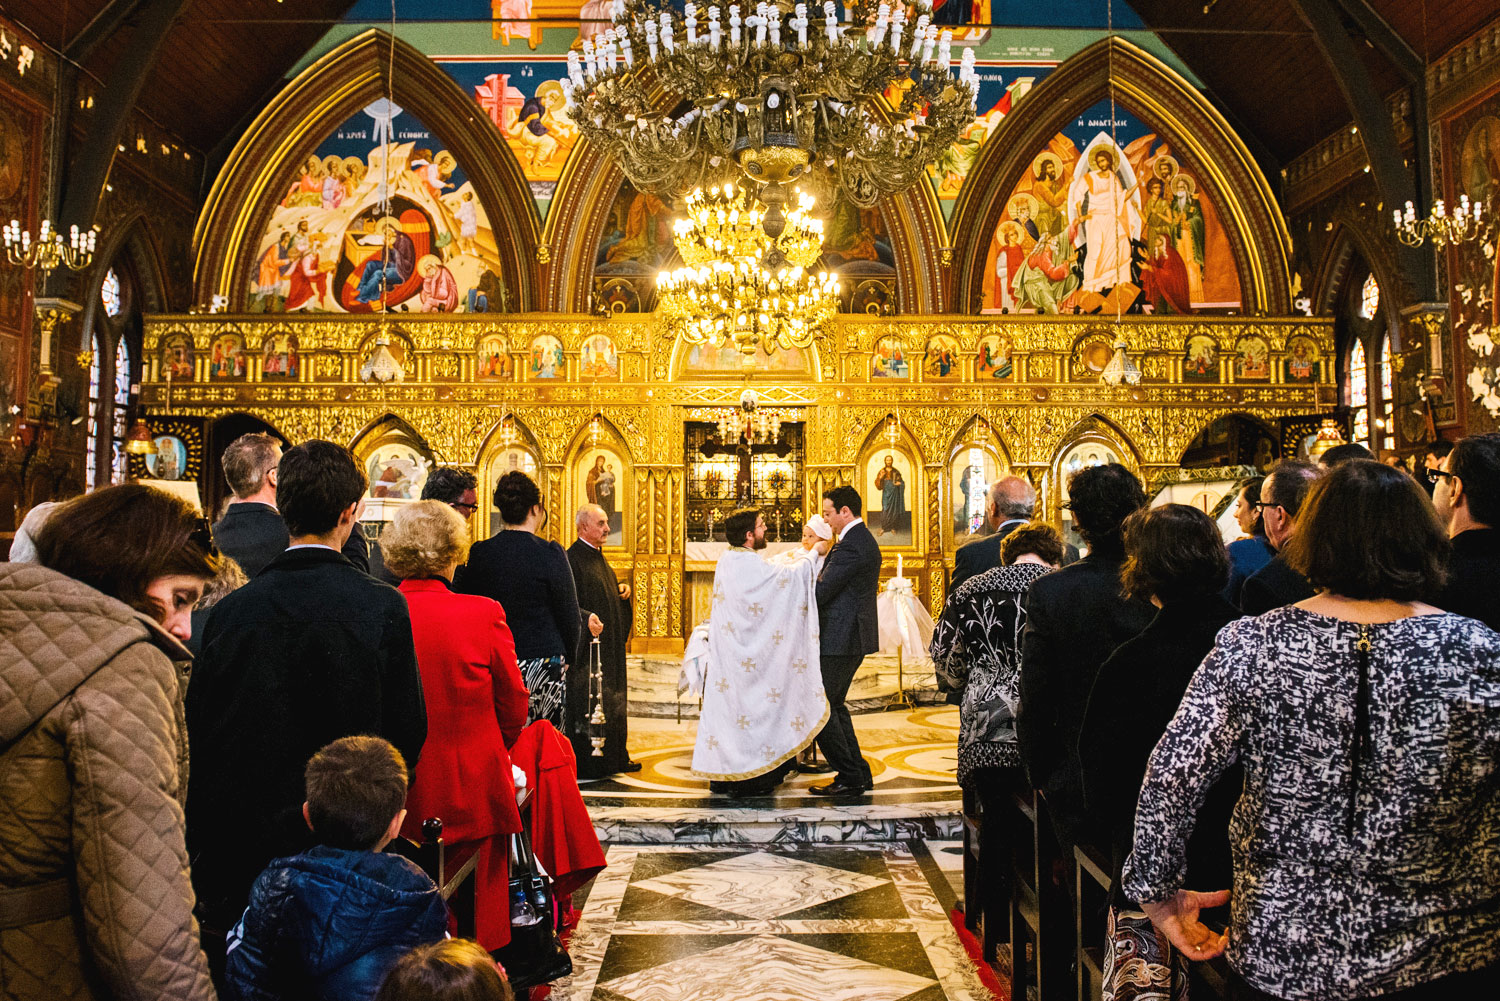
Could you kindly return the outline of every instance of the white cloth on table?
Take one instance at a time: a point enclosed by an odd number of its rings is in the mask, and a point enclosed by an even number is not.
[[[932,617],[916,598],[911,580],[903,577],[890,578],[877,598],[880,650],[884,654],[894,654],[901,646],[903,658],[918,663],[930,661],[929,653],[934,627]]]
[[[830,715],[821,677],[814,560],[803,557],[786,566],[773,564],[750,551],[735,548],[721,556],[716,566],[710,618],[694,630],[685,653],[679,690],[697,690],[703,694],[692,767],[693,774],[712,779],[737,781],[765,774],[795,756],[810,744]]]

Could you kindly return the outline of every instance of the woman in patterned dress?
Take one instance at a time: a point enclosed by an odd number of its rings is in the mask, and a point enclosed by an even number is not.
[[[1428,498],[1411,477],[1372,460],[1341,463],[1313,487],[1285,556],[1319,592],[1312,598],[1228,625],[1191,681],[1180,707],[1152,756],[1139,800],[1133,849],[1123,871],[1123,889],[1189,959],[1207,959],[1226,951],[1234,973],[1232,998],[1334,1001],[1496,997],[1500,989],[1500,683],[1500,635],[1474,620],[1438,610],[1424,600],[1442,587],[1449,544]],[[1208,787],[1237,759],[1245,769],[1244,788],[1229,826],[1234,888],[1184,889],[1186,848]],[[1230,903],[1228,933],[1215,932],[1200,921],[1200,909]]]

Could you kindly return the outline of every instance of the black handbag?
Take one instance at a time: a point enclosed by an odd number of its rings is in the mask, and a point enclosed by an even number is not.
[[[510,834],[509,861],[509,890],[511,942],[492,955],[505,969],[513,989],[518,993],[569,975],[573,968],[571,958],[564,947],[558,933],[561,917],[553,889],[553,882],[537,861],[531,847],[528,833],[524,831]]]

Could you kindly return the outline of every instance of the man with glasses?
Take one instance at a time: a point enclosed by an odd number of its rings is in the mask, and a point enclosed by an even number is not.
[[[462,516],[467,522],[478,509],[477,480],[474,474],[458,467],[440,466],[431,470],[423,486],[420,500],[437,500],[450,506]],[[385,566],[379,545],[373,545],[370,554],[370,574],[385,583],[396,586],[401,582]]]
[[[1436,605],[1450,611],[1479,620],[1500,631],[1500,562],[1500,463],[1500,432],[1469,436],[1459,441],[1441,461],[1441,466],[1425,470],[1433,486],[1433,501],[1440,518],[1445,522],[1453,546],[1448,581]]]
[[[1312,485],[1325,471],[1318,466],[1301,461],[1285,460],[1277,465],[1262,483],[1260,499],[1254,506],[1260,510],[1267,540],[1278,553],[1265,567],[1245,580],[1241,595],[1241,609],[1247,615],[1256,615],[1313,597],[1314,590],[1304,576],[1289,566],[1280,554],[1295,531],[1297,515]]]

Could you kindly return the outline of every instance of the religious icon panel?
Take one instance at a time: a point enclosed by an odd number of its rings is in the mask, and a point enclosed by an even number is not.
[[[153,438],[157,453],[145,455],[145,461],[151,476],[157,479],[173,481],[186,478],[188,467],[188,452],[186,444],[177,436],[164,434]]]
[[[743,440],[725,443],[718,424],[705,421],[688,421],[684,429],[684,458],[686,470],[686,540],[692,542],[724,541],[723,520],[738,507],[753,506],[759,508],[767,524],[767,542],[798,542],[804,517],[803,468],[804,425],[799,422],[781,423],[777,440],[752,443]]]
[[[1200,334],[1188,337],[1183,367],[1183,379],[1194,381],[1218,381],[1220,364],[1217,341],[1211,336]]]
[[[533,339],[530,347],[528,371],[531,379],[566,378],[566,368],[564,352],[561,341],[553,335],[543,334]]]
[[[624,546],[625,499],[630,487],[624,476],[626,465],[612,446],[600,445],[585,450],[579,457],[575,472],[577,488],[576,495],[580,505],[584,503],[599,505],[604,511],[609,523],[609,534],[604,545],[616,547]]]
[[[982,445],[975,444],[958,450],[952,460],[949,470],[951,489],[951,524],[954,544],[958,545],[971,536],[987,534],[985,523],[986,494],[988,486],[1004,475],[1004,468],[992,449]]]
[[[481,339],[476,352],[476,377],[483,381],[509,381],[513,376],[513,364],[509,354],[507,341],[503,336],[491,334]]]
[[[1036,156],[1012,191],[989,248],[985,269],[981,312],[1080,312],[1179,314],[1240,308],[1242,299],[1234,254],[1215,202],[1173,156],[1174,141],[1155,132],[1128,110],[1102,101],[1065,125]]]
[[[541,486],[542,482],[539,476],[539,464],[534,453],[522,446],[512,445],[495,453],[489,464],[487,478],[482,485],[485,491],[485,496],[489,498],[488,526],[491,535],[503,529],[503,520],[498,509],[493,506],[494,489],[501,477],[510,472],[520,472],[525,474]]]
[[[406,500],[418,500],[432,463],[416,446],[401,442],[391,442],[379,446],[370,454],[365,464],[369,485],[368,496],[373,499]]]
[[[210,350],[210,364],[209,375],[211,379],[243,379],[246,374],[245,346],[243,337],[237,334],[223,334],[215,339]]]
[[[1113,463],[1123,464],[1115,447],[1108,443],[1093,438],[1079,443],[1067,451],[1058,462],[1056,473],[1060,487],[1060,499],[1066,505],[1069,496],[1068,485],[1072,477],[1083,470],[1097,466]],[[1077,530],[1070,511],[1064,506],[1061,512],[1062,532],[1065,541],[1086,551],[1088,546]]]
[[[299,342],[296,333],[278,332],[266,336],[262,357],[262,377],[269,379],[285,379],[294,380],[298,378],[300,367]]]
[[[956,380],[960,378],[959,360],[960,350],[957,340],[949,335],[937,335],[929,340],[924,357],[924,375],[927,380]]]
[[[914,499],[916,481],[911,458],[903,449],[886,447],[876,451],[866,460],[864,472],[861,479],[865,518],[879,545],[888,548],[911,547],[913,542],[911,503]]]
[[[1258,336],[1249,336],[1240,339],[1236,346],[1238,355],[1236,376],[1239,381],[1264,381],[1270,378],[1270,349],[1265,339]]]
[[[183,334],[175,334],[164,338],[161,350],[161,377],[176,382],[192,381],[195,377],[194,364],[195,351],[191,338]]]
[[[880,339],[876,344],[872,363],[871,378],[908,379],[910,375],[905,346],[900,338],[891,336]]]
[[[981,380],[992,379],[996,380],[1009,379],[1013,375],[1012,350],[1010,339],[999,335],[990,335],[981,340],[977,354],[976,367],[976,379]]]
[[[587,379],[618,379],[620,374],[619,357],[612,339],[606,335],[601,334],[590,337],[584,341],[580,353],[580,377]]]

